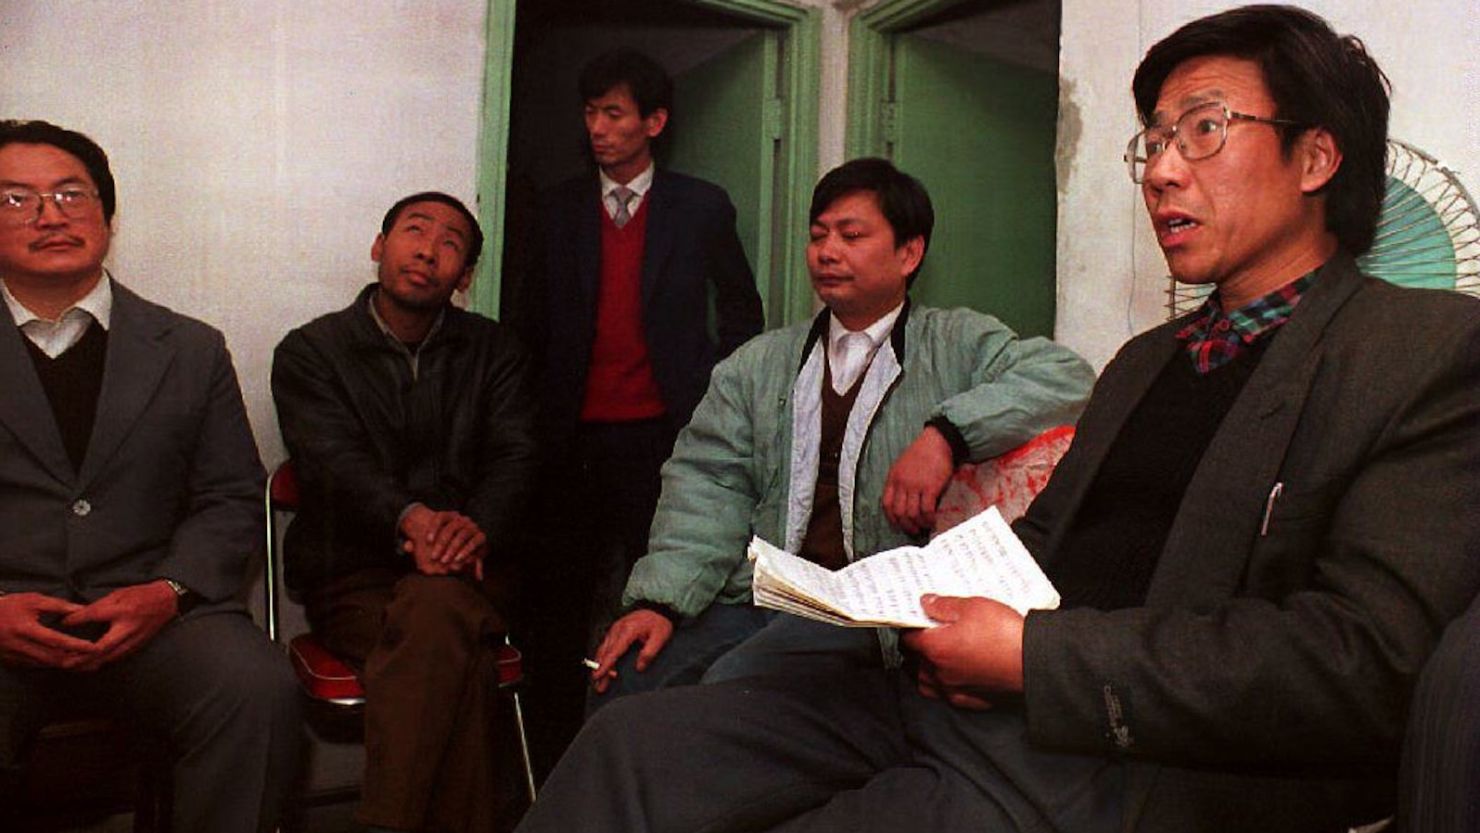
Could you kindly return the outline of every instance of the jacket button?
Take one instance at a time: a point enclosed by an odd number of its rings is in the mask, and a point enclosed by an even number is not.
[[[73,503],[72,508],[74,515],[81,517],[86,517],[92,510],[91,504],[86,499],[79,499]]]

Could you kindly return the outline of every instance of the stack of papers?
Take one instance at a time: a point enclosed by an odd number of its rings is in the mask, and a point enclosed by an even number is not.
[[[1030,609],[1055,609],[1060,603],[1058,593],[994,506],[936,537],[926,547],[901,547],[863,558],[835,572],[786,552],[755,536],[747,550],[755,568],[752,589],[755,605],[847,627],[874,627],[927,628],[936,624],[922,610],[919,598],[926,593],[944,596],[987,597],[1009,605],[1023,615]]]

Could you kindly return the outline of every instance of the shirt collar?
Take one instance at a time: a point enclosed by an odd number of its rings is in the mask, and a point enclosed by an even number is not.
[[[638,198],[642,198],[650,188],[654,177],[655,169],[655,164],[650,162],[649,166],[625,185]],[[604,170],[598,168],[602,197],[610,196],[619,183],[607,176]]]
[[[860,333],[866,336],[870,343],[870,350],[877,349],[889,335],[903,308],[902,302],[872,324],[861,331],[850,331],[840,322],[836,316],[830,315],[828,341],[830,349],[836,348],[844,337],[856,333]]]
[[[384,336],[404,351],[410,353],[409,349],[393,332],[388,325],[380,315],[374,303],[374,299],[379,290],[378,289],[369,293],[366,303],[371,316],[377,327]],[[420,345],[424,345],[438,332],[444,321],[446,310],[444,306],[437,316]]]
[[[1223,331],[1231,331],[1245,344],[1250,344],[1276,329],[1288,320],[1297,304],[1314,283],[1317,269],[1266,295],[1232,311],[1225,312],[1219,302],[1219,295],[1216,290],[1208,297],[1196,318],[1177,333],[1177,339],[1194,342],[1205,339]]]
[[[73,310],[79,310],[88,314],[106,331],[110,327],[113,296],[111,288],[111,276],[105,270],[92,289],[57,318],[58,322],[69,315]],[[34,320],[50,323],[34,313],[18,301],[10,291],[4,280],[0,278],[0,291],[17,327]]]

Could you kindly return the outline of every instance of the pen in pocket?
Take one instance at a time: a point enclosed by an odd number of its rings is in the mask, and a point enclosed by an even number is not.
[[[1267,497],[1260,529],[1260,537],[1267,536],[1271,517],[1276,502],[1283,493],[1284,486],[1282,481],[1274,484]]]

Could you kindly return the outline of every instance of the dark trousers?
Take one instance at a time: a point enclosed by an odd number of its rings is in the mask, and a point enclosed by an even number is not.
[[[1011,710],[965,711],[919,696],[903,674],[878,670],[814,676],[768,676],[666,690],[619,700],[595,714],[550,777],[540,797],[518,830],[527,833],[626,831],[656,833],[897,831],[1113,831],[1119,829],[1124,785],[1121,766],[1103,758],[1043,752],[1028,745],[1024,718]]]
[[[97,671],[82,674],[0,665],[0,807],[14,806],[15,796],[6,794],[18,788],[25,750],[56,704],[64,701],[114,715],[164,740],[174,757],[172,830],[247,833],[274,830],[301,763],[302,735],[299,688],[285,657],[243,613],[213,611],[171,622],[140,650]]]
[[[399,830],[428,830],[485,833],[496,830],[511,796],[499,778],[492,722],[498,708],[495,651],[505,632],[504,622],[479,585],[461,577],[400,574],[378,569],[354,573],[316,591],[306,599],[309,622],[328,649],[358,665],[366,693],[365,726],[366,764],[359,821]]]
[[[661,487],[660,468],[671,453],[676,433],[667,419],[579,425],[567,445],[550,450],[551,460],[540,488],[538,521],[525,557],[519,620],[532,686],[528,709],[536,766],[542,773],[550,768],[582,724],[589,672],[582,664],[596,632],[603,632],[612,617],[631,565],[646,552],[648,534]]]
[[[1480,600],[1475,601],[1467,613],[1450,624],[1439,645],[1420,676],[1413,699],[1401,764],[1399,828],[1402,833],[1439,833],[1443,831],[1480,831]]]
[[[667,645],[644,672],[637,671],[635,662],[642,645],[634,645],[616,665],[617,676],[604,694],[590,697],[588,713],[624,696],[683,685],[718,682],[761,675],[790,674],[809,675],[883,667],[877,634],[873,628],[843,628],[745,604],[715,604],[697,616],[679,623]]]

